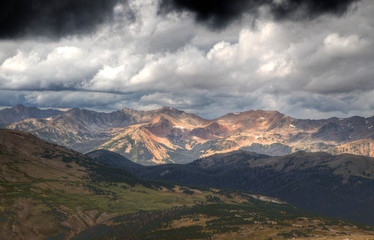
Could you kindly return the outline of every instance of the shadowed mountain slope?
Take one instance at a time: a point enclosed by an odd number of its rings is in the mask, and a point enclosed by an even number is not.
[[[113,166],[118,168],[127,169],[134,171],[138,169],[141,170],[141,169],[145,169],[145,166],[136,163],[128,159],[117,153],[111,152],[107,150],[94,150],[94,151],[87,153],[86,156],[99,162]]]
[[[289,155],[278,157],[272,157],[240,150],[234,152],[214,155],[186,164],[168,164],[134,169],[126,168],[138,176],[149,179],[154,179],[174,182],[179,184],[200,185],[212,187],[246,190],[251,192],[263,194],[278,198],[291,203],[298,207],[320,214],[343,218],[367,223],[374,224],[374,158],[345,154],[337,156],[321,152],[315,153],[299,152]]]
[[[31,118],[46,118],[58,115],[59,114],[63,112],[61,111],[52,109],[42,110],[38,108],[34,107],[26,107],[22,105],[17,105],[13,107],[0,110],[0,127],[2,127],[8,124],[14,123],[20,121]]]

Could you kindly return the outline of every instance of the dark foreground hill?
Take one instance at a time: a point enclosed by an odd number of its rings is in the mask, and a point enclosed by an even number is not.
[[[280,157],[274,157],[243,151],[236,151],[231,153],[219,154],[197,160],[189,164],[170,164],[135,168],[123,166],[123,168],[128,170],[142,178],[162,180],[180,184],[199,185],[213,187],[243,190],[275,197],[290,203],[296,206],[319,214],[337,217],[361,222],[374,225],[374,158],[345,154],[336,156],[321,152],[315,153],[298,152],[293,154]],[[117,166],[124,161],[122,156],[111,153],[111,162],[117,161]],[[96,157],[89,154],[94,159]]]
[[[124,170],[100,163],[71,150],[40,140],[32,135],[18,131],[0,130],[0,239],[213,239],[267,239],[310,238],[323,237],[327,239],[334,239],[346,237],[357,239],[370,239],[374,237],[374,228],[366,225],[356,224],[339,220],[319,217],[307,213],[276,199],[242,192],[227,191],[205,188],[193,188],[143,180]]]

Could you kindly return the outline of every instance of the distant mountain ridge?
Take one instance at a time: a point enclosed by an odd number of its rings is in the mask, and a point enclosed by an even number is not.
[[[186,163],[205,156],[242,149],[274,156],[284,155],[301,150],[313,152],[324,151],[334,154],[349,153],[368,156],[374,156],[374,118],[354,117],[341,119],[335,118],[316,120],[296,119],[275,111],[265,111],[257,110],[227,114],[221,117],[211,120],[204,119],[196,115],[169,107],[164,107],[155,110],[147,111],[141,111],[125,108],[109,113],[98,112],[82,109],[72,109],[52,117],[27,119],[7,125],[7,128],[30,132],[44,139],[54,143],[69,147],[81,152],[87,152],[97,149],[106,149],[120,154],[135,162],[147,165],[166,163]]]
[[[87,156],[101,162],[111,164],[115,162],[117,166],[129,171],[142,178],[173,182],[178,184],[199,185],[211,187],[243,190],[275,197],[299,207],[315,213],[352,220],[374,225],[374,158],[347,154],[337,156],[322,152],[310,153],[301,151],[285,156],[274,157],[240,150],[228,153],[217,154],[185,164],[169,164],[153,166],[129,166],[122,164],[128,161],[120,155],[102,150],[98,150],[93,154],[88,152]]]
[[[110,165],[115,167],[124,169],[137,171],[139,169],[143,169],[146,167],[144,166],[136,163],[126,158],[119,154],[105,150],[95,150],[86,154],[89,158],[94,159],[99,162]]]
[[[0,110],[0,127],[16,122],[32,118],[49,118],[47,117],[55,116],[62,113],[63,112],[58,110],[52,109],[48,109],[42,110],[38,108],[34,107],[26,107],[20,104],[11,108],[7,108]]]

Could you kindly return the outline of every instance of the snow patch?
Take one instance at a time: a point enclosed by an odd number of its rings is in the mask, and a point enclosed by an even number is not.
[[[258,200],[262,201],[275,203],[279,204],[283,204],[286,203],[282,201],[277,199],[265,196],[259,195],[252,195],[250,196]]]
[[[241,114],[239,113],[241,112],[235,112],[232,114],[237,115]]]
[[[169,173],[171,171],[168,170],[166,170],[162,172],[161,171],[160,176],[163,176]]]
[[[186,129],[184,127],[180,126],[173,126],[173,128],[184,129]]]
[[[292,124],[290,124],[289,127],[292,128],[297,128]]]

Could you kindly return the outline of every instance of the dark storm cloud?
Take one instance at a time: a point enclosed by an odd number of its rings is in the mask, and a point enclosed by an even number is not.
[[[112,19],[114,6],[119,2],[125,0],[5,0],[0,2],[0,38],[7,39],[18,38],[31,35],[35,36],[62,37],[66,35],[86,33],[93,31],[97,25]]]
[[[55,18],[61,18],[58,12],[53,16],[52,6],[62,4],[55,1],[51,5],[45,0],[49,7],[46,14],[36,15],[35,10],[29,10],[26,20],[14,23],[12,32],[1,27],[0,50],[0,107],[21,104],[43,107],[76,107],[110,111],[124,107],[146,110],[166,105],[194,113],[206,118],[214,118],[229,112],[239,112],[253,109],[274,110],[299,118],[325,118],[334,116],[343,117],[354,115],[372,116],[374,107],[374,14],[374,0],[348,1],[265,0],[261,1],[216,1],[217,5],[207,6],[202,13],[196,0],[190,0],[191,7],[187,8],[176,0],[110,0],[110,5],[100,11],[101,20],[92,19],[93,23],[87,27],[77,27],[79,16],[76,10],[71,17],[72,27],[62,32],[63,27],[56,28]],[[35,37],[37,31],[51,37],[73,35],[69,37],[43,39],[28,36],[31,30]],[[3,40],[5,36],[18,36],[17,41]],[[0,19],[4,17],[4,3],[0,3]],[[250,22],[252,17],[257,17],[255,31]],[[131,11],[134,15],[133,22],[129,22],[128,15]],[[199,26],[220,27],[220,31]],[[322,16],[311,24],[310,19]],[[158,15],[159,11],[164,11],[165,15]],[[85,36],[90,29],[94,31]],[[32,5],[25,2],[27,8]],[[84,33],[78,37],[76,33]]]
[[[308,19],[312,19],[320,16],[326,14],[340,15],[346,12],[352,3],[360,0],[234,0],[202,0],[198,1],[194,0],[161,0],[160,9],[161,14],[173,11],[188,11],[194,13],[196,21],[204,24],[214,29],[219,29],[225,27],[234,21],[240,19],[244,13],[257,14],[260,7],[265,6],[269,7],[275,19],[280,20],[290,19],[295,20]]]
[[[268,1],[240,0],[233,1],[231,0],[203,0],[199,1],[193,0],[161,0],[160,7],[161,14],[162,13],[173,11],[181,11],[186,10],[191,12],[196,15],[196,20],[209,26],[213,28],[220,28],[226,26],[233,21],[241,17],[242,14],[246,12],[256,12],[259,7]]]
[[[352,3],[360,0],[285,0],[280,2],[277,4],[275,3],[271,4],[271,9],[273,14],[276,19],[312,19],[320,16],[326,14],[331,14],[339,16],[345,13],[349,8]]]

